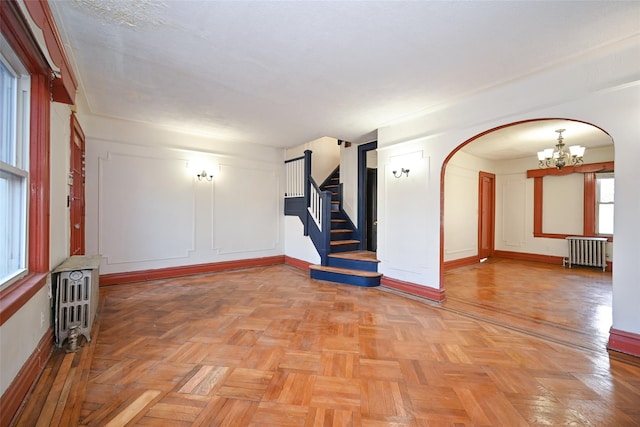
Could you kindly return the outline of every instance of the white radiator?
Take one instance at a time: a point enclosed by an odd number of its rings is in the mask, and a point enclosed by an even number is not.
[[[573,265],[580,265],[597,267],[601,267],[604,272],[607,266],[606,257],[606,246],[607,238],[570,236],[565,239],[568,241],[568,249],[569,256],[565,259],[565,263],[568,263],[569,269]]]
[[[72,327],[77,328],[78,335],[84,335],[88,342],[91,340],[91,327],[97,311],[99,291],[98,275],[101,256],[90,257],[86,256],[72,256],[54,270],[55,280],[54,330],[57,347],[62,347],[64,342],[69,336],[69,332]]]

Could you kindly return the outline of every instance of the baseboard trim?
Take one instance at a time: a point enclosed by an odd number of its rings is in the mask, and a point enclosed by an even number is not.
[[[606,349],[618,352],[623,353],[637,357],[640,357],[640,334],[637,334],[611,328],[609,340]]]
[[[497,257],[536,262],[540,262],[558,265],[562,265],[563,261],[563,257],[559,256],[554,256],[537,254],[516,252],[510,251],[504,251],[496,250],[494,254]]]
[[[445,271],[471,265],[477,264],[480,262],[480,258],[476,255],[474,256],[443,262],[444,271]]]
[[[312,263],[292,257],[286,256],[285,257],[284,263],[303,270],[310,271],[310,265],[312,265]]]
[[[54,349],[54,344],[53,329],[49,328],[39,342],[37,346],[20,370],[15,378],[0,399],[0,427],[4,427],[9,426],[16,415],[28,394],[45,367]]]
[[[285,255],[279,255],[270,257],[256,258],[212,263],[191,265],[158,269],[144,270],[130,272],[106,274],[100,276],[100,286],[105,286],[171,278],[199,274],[225,271],[245,268],[258,267],[281,264],[285,262]]]
[[[445,300],[445,289],[438,289],[403,281],[385,276],[381,277],[381,285],[414,295],[426,298],[437,302],[441,302]]]

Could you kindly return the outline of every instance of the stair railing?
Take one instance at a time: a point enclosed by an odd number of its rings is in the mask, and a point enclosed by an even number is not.
[[[306,176],[305,171],[305,164],[306,154],[303,156],[285,161],[285,198],[300,197],[304,197]]]
[[[326,265],[328,255],[330,251],[331,231],[331,191],[321,191],[311,175],[311,150],[305,150],[304,155],[296,158],[285,161],[285,215],[298,215],[303,224],[305,236],[310,236],[321,258],[322,265]]]
[[[331,191],[322,191],[310,175],[308,178],[309,185],[309,205],[307,209],[309,216],[312,221],[308,221],[308,234],[313,242],[320,256],[322,265],[326,265],[328,256],[330,252],[331,230]]]

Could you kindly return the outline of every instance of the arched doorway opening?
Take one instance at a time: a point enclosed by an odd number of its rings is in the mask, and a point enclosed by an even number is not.
[[[444,161],[441,173],[441,288],[446,291],[448,307],[480,316],[495,316],[505,323],[538,330],[543,327],[546,335],[556,334],[578,345],[585,342],[585,335],[594,339],[589,345],[601,348],[606,342],[611,321],[611,274],[582,268],[570,270],[562,267],[563,258],[567,255],[566,235],[588,236],[599,216],[594,214],[596,181],[588,183],[597,173],[584,174],[584,168],[564,168],[562,176],[552,172],[543,179],[531,179],[531,171],[538,169],[537,152],[555,146],[558,129],[566,129],[564,136],[566,145],[585,145],[584,165],[601,164],[599,172],[613,172],[613,141],[605,131],[591,124],[569,119],[547,118],[512,123],[488,130],[460,144]],[[612,259],[610,242],[608,247],[609,267]]]

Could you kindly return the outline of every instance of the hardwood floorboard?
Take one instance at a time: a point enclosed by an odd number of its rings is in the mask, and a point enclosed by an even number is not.
[[[88,426],[362,426],[583,425],[640,426],[640,366],[611,358],[599,341],[609,304],[605,291],[610,277],[575,270],[569,272],[548,267],[494,260],[475,268],[465,267],[446,274],[448,301],[440,305],[396,294],[388,289],[356,287],[312,280],[302,271],[282,265],[103,288],[93,339],[76,354],[54,353],[15,425]],[[575,338],[591,334],[597,335],[585,344]],[[501,287],[502,276],[513,285],[511,290]],[[535,292],[537,280],[545,282]]]

